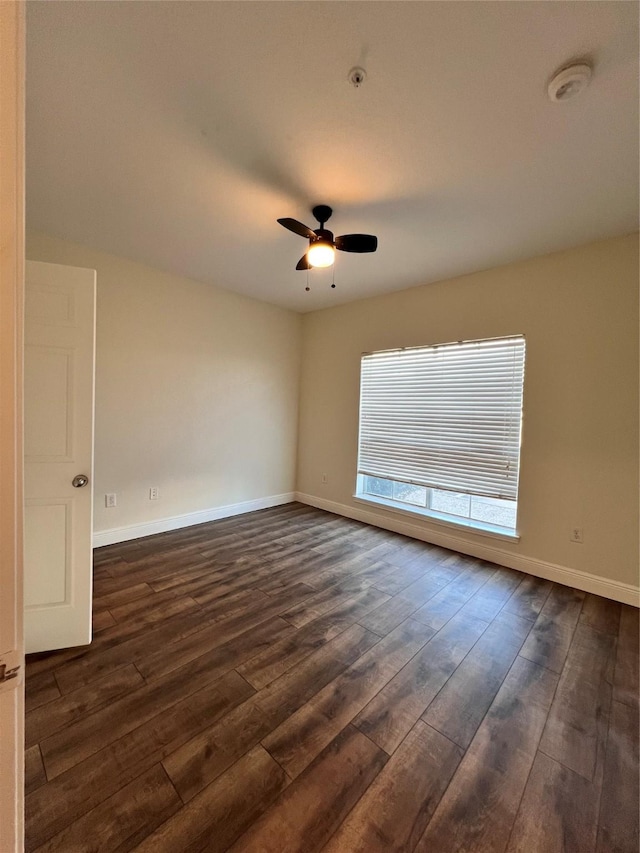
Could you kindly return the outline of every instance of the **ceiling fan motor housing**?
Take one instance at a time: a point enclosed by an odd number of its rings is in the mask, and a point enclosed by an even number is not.
[[[325,242],[333,245],[334,240],[334,236],[332,232],[326,229],[319,228],[315,230],[316,238],[309,241],[312,243],[321,242]]]

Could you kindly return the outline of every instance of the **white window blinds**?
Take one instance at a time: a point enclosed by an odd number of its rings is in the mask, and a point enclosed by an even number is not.
[[[513,337],[371,353],[362,356],[358,473],[458,492],[515,500],[517,495],[525,347],[524,337]]]

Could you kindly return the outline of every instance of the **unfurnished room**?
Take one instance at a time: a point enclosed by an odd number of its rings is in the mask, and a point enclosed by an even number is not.
[[[639,2],[291,0],[3,0],[0,4],[0,573],[0,853],[224,853],[639,853]]]

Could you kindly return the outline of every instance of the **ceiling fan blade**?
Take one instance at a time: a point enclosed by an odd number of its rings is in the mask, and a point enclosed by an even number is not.
[[[309,264],[307,259],[307,255],[305,253],[299,261],[296,266],[296,270],[307,270],[311,269],[311,265]]]
[[[313,240],[317,235],[309,227],[294,219],[290,218],[282,218],[277,220],[279,224],[280,224],[287,229],[299,235]]]
[[[376,251],[378,243],[377,237],[373,235],[361,234],[349,234],[340,236],[335,239],[335,245],[336,249],[347,252],[360,253],[367,253]]]

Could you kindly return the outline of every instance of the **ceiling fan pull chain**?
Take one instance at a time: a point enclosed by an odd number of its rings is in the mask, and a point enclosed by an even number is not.
[[[335,261],[332,267],[332,281],[331,288],[334,289],[335,289],[336,285],[335,284]]]
[[[307,267],[306,273],[307,283],[305,289],[306,292],[310,291],[309,280],[309,268]]]

